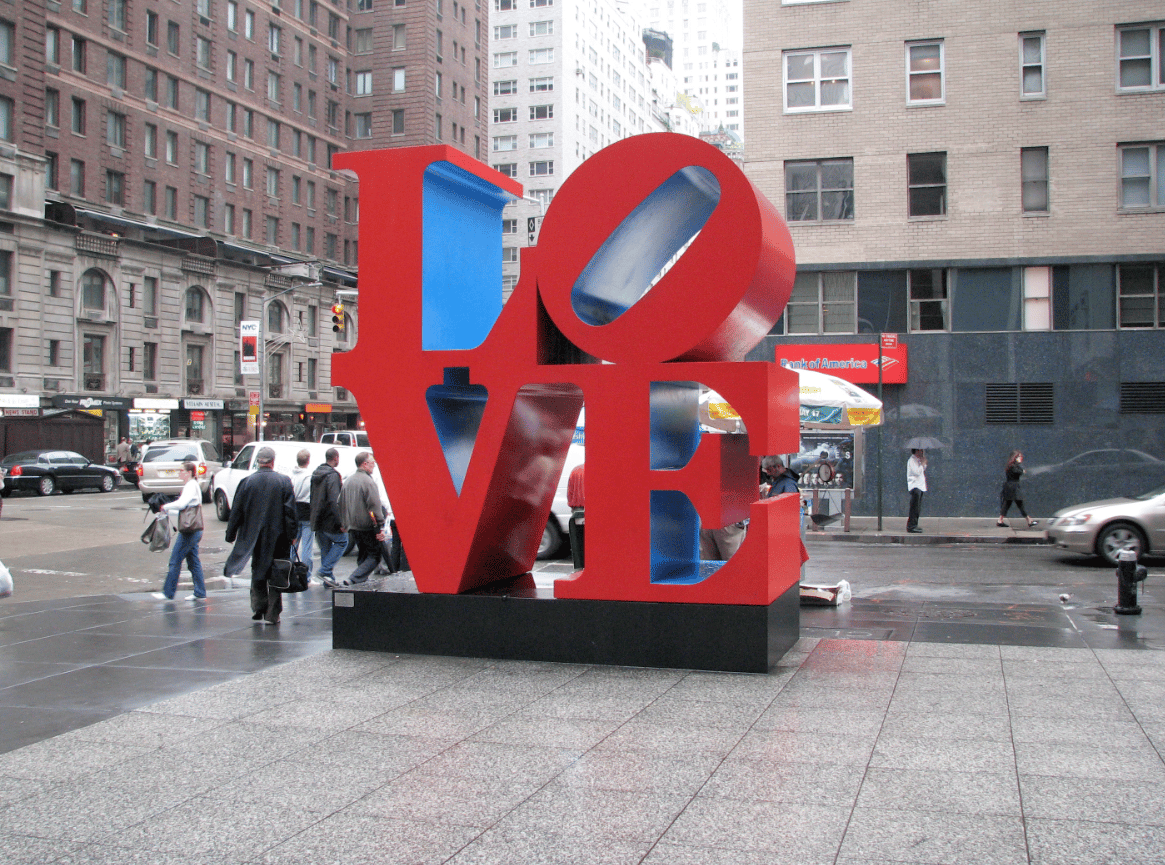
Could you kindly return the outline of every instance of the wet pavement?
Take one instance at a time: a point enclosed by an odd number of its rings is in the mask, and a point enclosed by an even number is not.
[[[878,863],[1159,863],[1165,860],[1165,677],[1161,606],[1148,595],[1144,616],[1118,618],[1104,607],[1108,570],[1075,568],[1076,596],[1064,603],[976,602],[941,581],[962,567],[991,583],[993,569],[1027,567],[1030,599],[1058,591],[1058,560],[1041,564],[1052,550],[918,550],[946,570],[912,593],[887,578],[899,552],[887,546],[871,589],[842,607],[802,607],[802,640],[768,676],[344,652],[330,649],[330,593],[319,588],[289,599],[278,628],[251,623],[245,588],[214,590],[207,602],[158,601],[143,593],[0,605],[0,863],[158,863],[642,863],[874,865]],[[819,567],[836,569],[848,546],[809,539]],[[568,564],[541,565],[536,579],[548,582]]]

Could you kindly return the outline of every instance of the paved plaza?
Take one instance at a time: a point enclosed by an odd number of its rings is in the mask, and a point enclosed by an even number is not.
[[[2,726],[42,725],[27,743],[0,754],[0,862],[206,865],[233,863],[689,863],[867,865],[887,863],[1161,863],[1165,856],[1165,655],[1133,640],[1111,648],[804,637],[769,676],[357,653],[330,650],[327,594],[318,590],[293,599],[279,629],[242,624],[246,601],[242,590],[214,594],[207,604],[160,604],[137,595],[78,600],[66,607],[4,606],[0,654],[7,677],[22,669],[28,681],[0,689]],[[53,656],[37,662],[28,628],[39,615],[65,616],[76,630],[57,636]],[[103,664],[80,664],[78,656],[103,648]],[[36,689],[52,677],[57,705]],[[167,681],[180,683],[178,695],[162,699]],[[66,732],[50,736],[53,716]]]

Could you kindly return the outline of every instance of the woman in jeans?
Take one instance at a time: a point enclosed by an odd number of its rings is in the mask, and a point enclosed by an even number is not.
[[[190,571],[193,583],[193,594],[187,596],[185,600],[202,600],[206,598],[206,592],[203,571],[199,556],[199,545],[203,532],[200,530],[192,532],[177,532],[171,551],[168,574],[161,594],[168,600],[173,600],[176,592],[182,561],[186,561]],[[177,500],[163,505],[167,515],[177,518],[180,512],[188,508],[201,507],[202,495],[198,483],[194,479],[196,468],[192,460],[183,463],[179,469],[179,476],[185,482],[182,492]]]

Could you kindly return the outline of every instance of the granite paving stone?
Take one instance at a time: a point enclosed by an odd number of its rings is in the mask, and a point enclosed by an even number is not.
[[[455,745],[417,766],[414,772],[422,775],[456,778],[479,777],[502,777],[515,782],[542,784],[561,773],[578,759],[578,752],[557,748],[525,747],[493,742],[469,741]]]
[[[996,676],[1002,673],[1001,663],[998,657],[951,657],[917,654],[911,651],[904,660],[901,669],[902,673],[920,673],[967,676]]]
[[[147,850],[130,850],[126,848],[101,844],[86,844],[54,861],[58,865],[236,865],[240,861],[234,857],[226,857],[192,851],[181,853]]]
[[[148,790],[119,788],[82,781],[54,786],[36,796],[20,801],[19,806],[0,811],[0,826],[4,831],[29,836],[83,842],[113,842],[121,830],[154,816],[177,804]]]
[[[448,865],[511,865],[515,863],[537,863],[541,865],[639,865],[650,846],[650,842],[607,838],[588,844],[576,837],[562,836],[549,831],[528,832],[515,829],[496,828],[485,832],[448,861]]]
[[[812,861],[834,856],[842,840],[850,808],[782,802],[779,806],[770,801],[745,801],[699,797],[688,806],[663,836],[663,842],[682,846],[748,850],[761,850],[797,861]]]
[[[514,714],[474,734],[472,740],[518,745],[565,748],[581,752],[591,748],[603,740],[618,728],[618,722],[609,720],[597,720],[566,718],[551,719]]]
[[[1043,742],[1017,742],[1015,747],[1017,770],[1024,775],[1038,774],[1085,778],[1105,778],[1158,783],[1165,782],[1165,765],[1152,745],[1142,736],[1139,740],[1125,741],[1096,741],[1088,743],[1070,742],[1055,743]]]
[[[1026,865],[1028,858],[1022,821],[1019,817],[958,814],[859,807],[854,809],[838,857],[916,863],[946,863],[950,865]]]
[[[890,712],[885,715],[881,729],[881,735],[893,738],[945,739],[949,740],[970,739],[987,739],[1003,742],[1011,741],[1011,718],[1006,714],[970,714],[959,711],[944,713],[933,711],[921,711],[899,712],[892,706]]]
[[[664,757],[681,758],[689,754],[715,754],[721,756],[727,755],[743,736],[745,731],[741,728],[707,727],[696,725],[657,723],[635,718],[620,726],[595,746],[596,751],[635,753],[647,753]]]
[[[653,847],[649,855],[643,860],[642,865],[833,865],[834,858],[831,854],[808,857],[801,851],[791,854],[780,851],[728,849],[660,842]]]
[[[733,759],[750,759],[773,762],[837,763],[851,765],[868,765],[876,740],[873,735],[859,735],[838,731],[832,734],[778,730],[753,730],[744,736],[732,753]]]
[[[565,785],[596,789],[649,792],[653,790],[681,795],[695,795],[722,761],[718,755],[691,754],[684,759],[667,759],[641,753],[618,753],[602,751],[584,755],[556,777],[557,782]]]
[[[1144,825],[1165,826],[1165,783],[1122,780],[1107,778],[1078,778],[1059,776],[1021,774],[1019,778],[1025,817],[1058,820],[1077,820]],[[1165,860],[1165,846],[1161,854]]]
[[[998,662],[1001,658],[1000,647],[995,645],[984,645],[926,642],[919,641],[909,643],[906,653],[907,658],[919,658],[923,657],[936,658],[978,660],[992,660]]]
[[[1014,772],[1015,760],[1013,747],[1010,742],[987,739],[959,739],[900,737],[881,735],[868,764],[872,767],[907,769],[940,772],[982,772],[1001,773]]]
[[[341,812],[318,822],[286,839],[272,845],[252,861],[269,865],[411,865],[434,865],[444,862],[478,835],[480,830],[473,828],[381,817],[369,814],[349,814]]]
[[[36,795],[51,786],[52,782],[33,779],[0,775],[0,808],[7,805]]]
[[[929,770],[872,767],[865,774],[857,804],[863,808],[910,811],[932,811],[949,813],[1021,816],[1019,791],[1013,766],[1009,772]]]
[[[361,813],[396,819],[487,829],[539,790],[538,785],[494,783],[488,791],[449,783],[433,784],[427,779],[414,779],[408,782],[389,784],[367,794],[354,803],[350,809],[354,813]]]
[[[759,761],[750,758],[742,759],[733,757],[723,761],[699,792],[700,796],[715,798],[743,800],[763,800],[773,802],[790,802],[842,807],[853,807],[867,770],[864,766],[838,763],[821,763],[802,761]]]
[[[654,841],[664,832],[689,801],[689,797],[673,795],[667,792],[634,792],[603,790],[557,784],[550,784],[517,807],[497,824],[498,828],[534,833],[552,827],[554,831],[572,837],[580,837],[592,844],[606,838],[641,841]]]
[[[1032,865],[1160,865],[1165,847],[1165,829],[1161,825],[1036,819],[1028,818],[1027,826]]]
[[[81,846],[78,842],[25,836],[5,832],[0,822],[0,860],[7,865],[43,865],[43,863],[53,862]]]
[[[1143,739],[1147,731],[1139,724],[1132,720],[1111,720],[1088,718],[1051,717],[1017,715],[1010,719],[1014,741],[1028,743],[1044,742],[1055,743],[1079,743],[1108,742],[1116,744]]]
[[[885,710],[844,710],[831,708],[792,706],[787,705],[783,699],[777,699],[756,720],[751,727],[751,731],[770,730],[786,730],[798,732],[814,732],[833,736],[841,731],[853,735],[877,734],[882,727],[886,718]]]

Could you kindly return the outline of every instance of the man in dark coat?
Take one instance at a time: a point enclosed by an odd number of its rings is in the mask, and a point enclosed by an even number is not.
[[[273,559],[289,557],[291,545],[298,533],[294,491],[290,478],[273,470],[275,454],[270,447],[262,447],[256,455],[257,471],[241,481],[236,491],[226,532],[226,542],[236,544],[224,568],[229,577],[241,569],[247,557],[251,556],[251,603],[254,620],[263,619],[266,624],[278,624],[282,607],[282,593],[268,590],[267,580]]]
[[[335,448],[329,448],[325,453],[325,463],[319,466],[311,476],[310,493],[310,521],[321,556],[319,576],[325,587],[336,587],[333,569],[347,547],[347,537],[340,516],[339,504],[342,485],[341,475],[336,467],[339,461],[339,451]]]

